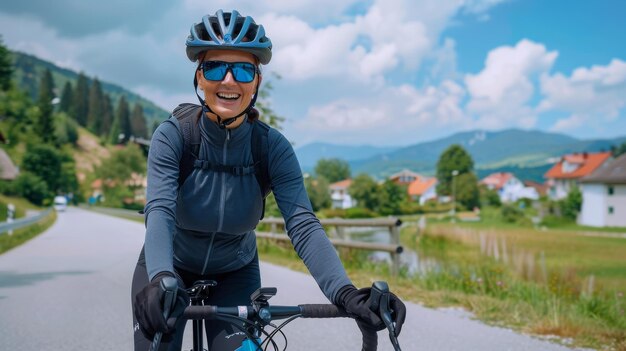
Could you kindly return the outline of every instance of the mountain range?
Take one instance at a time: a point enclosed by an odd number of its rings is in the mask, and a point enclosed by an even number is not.
[[[567,153],[608,151],[612,147],[626,142],[626,136],[617,138],[605,139],[581,140],[567,135],[533,130],[508,129],[500,131],[485,131],[479,130],[457,133],[450,136],[432,141],[420,143],[398,148],[378,148],[371,146],[348,147],[343,145],[312,143],[296,149],[296,153],[305,171],[312,171],[317,161],[322,158],[339,158],[347,161],[350,165],[353,174],[367,173],[377,178],[383,178],[402,170],[407,169],[427,175],[435,174],[436,164],[442,152],[451,145],[458,144],[468,151],[473,158],[478,177],[482,177],[493,172],[503,171],[512,172],[521,179],[543,182],[543,175],[559,157]]]

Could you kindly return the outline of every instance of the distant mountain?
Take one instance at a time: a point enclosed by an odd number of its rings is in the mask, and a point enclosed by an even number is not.
[[[369,158],[376,155],[393,152],[399,148],[397,147],[378,147],[366,145],[357,146],[339,145],[318,142],[310,144],[297,148],[295,151],[302,168],[306,171],[311,171],[320,159],[337,158],[347,161],[352,161]]]
[[[75,89],[78,73],[72,70],[60,67],[48,61],[43,60],[35,56],[19,52],[13,51],[15,66],[14,78],[21,88],[25,90],[35,99],[38,93],[38,87],[40,79],[46,69],[50,69],[55,85],[55,94],[60,97],[63,88],[66,82],[70,81]],[[118,99],[124,94],[131,107],[137,102],[142,106],[149,131],[152,131],[153,122],[161,122],[169,117],[169,113],[156,105],[151,101],[118,85],[106,82],[99,78],[103,91],[111,96],[113,107],[117,106]],[[88,77],[90,83],[95,77]]]
[[[378,178],[384,178],[405,168],[414,171],[430,175],[435,174],[436,164],[442,152],[452,144],[460,144],[469,152],[474,160],[476,169],[479,176],[498,171],[509,171],[514,173],[523,180],[533,180],[541,182],[543,175],[553,160],[566,153],[608,151],[612,146],[616,146],[626,141],[626,136],[612,139],[581,140],[562,134],[514,129],[493,132],[481,131],[474,131],[458,133],[438,140],[416,144],[390,151],[377,154],[368,158],[353,155],[353,159],[349,160],[353,174],[366,173]],[[326,143],[326,148],[332,148],[337,147]],[[310,159],[316,158],[314,153],[309,155]],[[366,149],[362,146],[356,150]]]

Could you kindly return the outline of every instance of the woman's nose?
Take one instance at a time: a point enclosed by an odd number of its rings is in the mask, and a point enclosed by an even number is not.
[[[231,70],[228,70],[222,82],[223,83],[227,84],[231,84],[236,83],[236,82],[234,78]]]

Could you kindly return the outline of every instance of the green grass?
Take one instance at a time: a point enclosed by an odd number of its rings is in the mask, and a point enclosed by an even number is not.
[[[0,254],[8,251],[22,244],[47,230],[56,220],[57,215],[55,211],[51,211],[49,215],[38,222],[27,227],[15,230],[10,236],[8,233],[0,234]]]
[[[471,311],[478,319],[490,324],[510,327],[522,332],[538,335],[555,336],[571,341],[571,345],[588,347],[604,350],[626,350],[626,299],[626,266],[622,257],[626,251],[626,239],[578,236],[570,231],[543,231],[503,224],[496,227],[485,227],[462,224],[430,223],[427,235],[417,237],[415,226],[404,226],[401,236],[403,245],[419,252],[420,256],[438,260],[440,270],[434,270],[418,276],[408,276],[404,270],[396,277],[391,276],[387,265],[368,262],[364,251],[338,250],[351,279],[358,287],[369,286],[375,280],[387,280],[393,291],[404,299],[422,303],[430,307],[459,306]],[[258,239],[260,258],[293,269],[306,272],[305,267],[289,243]],[[508,262],[504,262],[501,251],[498,259],[480,249],[481,234],[484,242],[497,243],[508,251]],[[511,259],[517,255],[525,257],[526,263],[517,264]],[[588,283],[593,275],[593,284]]]
[[[474,225],[437,223],[431,225],[423,236],[416,238],[414,229],[407,229],[403,238],[404,244],[416,250],[423,256],[437,258],[442,269],[412,278],[417,289],[425,289],[431,292],[426,300],[429,305],[437,306],[450,304],[463,306],[476,314],[480,320],[513,327],[528,333],[552,335],[573,339],[576,345],[604,349],[626,350],[626,298],[626,267],[623,256],[626,251],[626,239],[582,236],[570,231],[543,231],[530,228],[483,227]]]

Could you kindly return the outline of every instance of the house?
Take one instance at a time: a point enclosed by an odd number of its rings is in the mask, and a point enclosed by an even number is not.
[[[5,151],[5,150],[0,148],[0,180],[13,180],[17,177],[19,173],[19,169],[15,166],[11,159]]]
[[[580,180],[584,177],[590,175],[603,164],[608,161],[611,156],[611,152],[585,153],[566,154],[550,169],[546,172],[544,176],[547,180],[547,184],[549,187],[548,196],[552,199],[556,200],[565,198],[568,194],[569,190],[578,185]]]
[[[356,200],[352,199],[348,192],[349,187],[352,183],[352,179],[346,179],[341,181],[330,184],[329,187],[331,193],[332,207],[335,208],[345,209],[350,208],[356,206]]]
[[[523,182],[526,187],[531,187],[535,189],[539,196],[546,196],[548,193],[548,186],[544,183],[540,183],[528,180]]]
[[[436,187],[438,182],[437,178],[419,178],[409,184],[407,191],[410,198],[415,201],[419,201],[419,205],[424,205],[424,203],[430,199],[434,199],[437,198]]]
[[[512,173],[506,172],[499,172],[488,175],[478,183],[486,185],[488,189],[497,191],[501,201],[504,202],[514,202],[520,199],[525,198],[536,200],[540,197],[535,188],[526,186],[517,178]]]
[[[406,169],[399,172],[388,177],[391,181],[399,185],[408,185],[418,179],[424,178],[423,176],[419,174]]]
[[[581,179],[581,189],[583,201],[581,211],[578,217],[578,223],[582,225],[601,227],[607,226],[616,227],[626,227],[626,154],[623,154],[617,158],[607,162],[600,167],[592,174]]]

